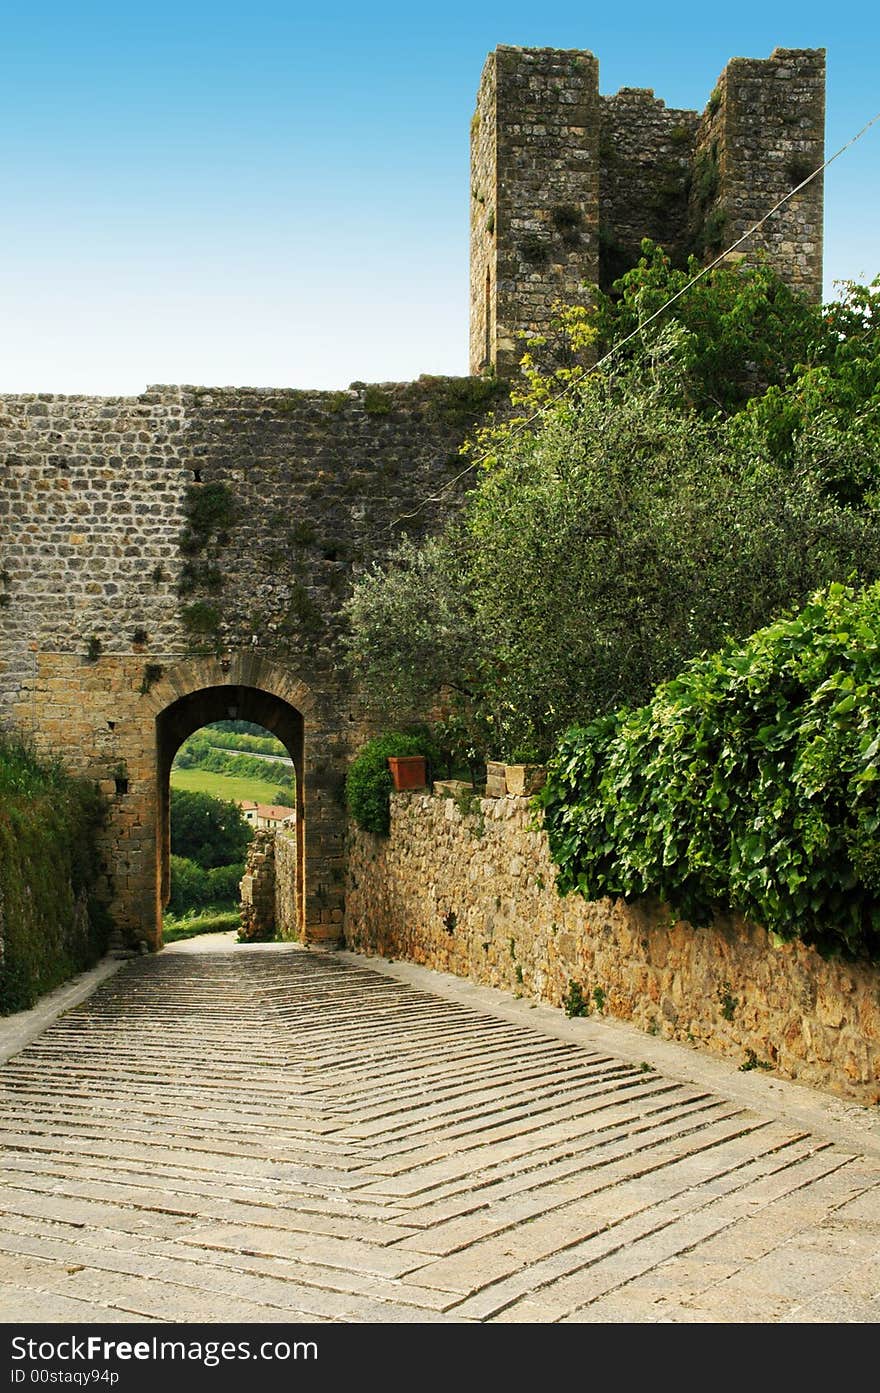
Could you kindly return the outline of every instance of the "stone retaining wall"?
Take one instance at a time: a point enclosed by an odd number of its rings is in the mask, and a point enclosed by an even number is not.
[[[284,940],[295,941],[299,935],[297,875],[297,846],[296,831],[279,828],[275,832],[275,927],[278,937]]]
[[[273,939],[275,935],[276,877],[276,843],[274,830],[262,830],[256,832],[249,846],[244,875],[240,883],[240,899],[241,927],[239,936],[242,941],[257,941]]]
[[[560,1007],[579,992],[589,1009],[627,1020],[643,1029],[736,1059],[743,1068],[770,1068],[780,1075],[868,1104],[880,1102],[880,969],[825,960],[798,942],[775,948],[764,929],[733,919],[719,919],[711,929],[695,930],[655,905],[558,897],[545,833],[533,828],[528,798],[473,799],[470,811],[462,812],[461,801],[421,794],[394,794],[390,837],[386,839],[352,829],[349,834],[345,941],[352,950],[410,960]]]

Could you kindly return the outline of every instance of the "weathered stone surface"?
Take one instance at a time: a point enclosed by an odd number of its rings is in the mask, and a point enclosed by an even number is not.
[[[471,128],[471,372],[493,365],[504,375],[514,371],[524,349],[519,336],[547,333],[554,302],[582,303],[584,282],[608,284],[637,262],[643,237],[659,242],[680,266],[692,252],[707,261],[735,242],[824,160],[824,50],[777,50],[766,60],[732,58],[702,113],[667,108],[651,89],[621,88],[615,95],[599,96],[599,61],[586,50],[533,49],[499,46],[486,60]],[[738,251],[738,255],[766,254],[771,265],[792,285],[818,300],[822,292],[822,177],[806,186]]]
[[[274,831],[256,831],[248,849],[244,875],[240,884],[240,900],[241,926],[239,937],[244,941],[260,941],[274,938],[276,930],[276,839]]]
[[[211,935],[132,962],[0,1068],[3,1206],[0,1215],[0,1300],[6,1320],[213,1322],[711,1321],[877,1320],[876,1272],[880,1231],[880,1146],[864,1126],[840,1125],[843,1105],[778,1097],[783,1087],[708,1062],[665,1042],[633,1042],[626,1028],[606,1021],[574,1021],[413,969],[279,944],[235,945],[232,935]]]
[[[116,922],[130,941],[158,942],[163,860],[167,862],[167,773],[175,748],[190,730],[230,712],[266,724],[286,742],[297,767],[302,859],[299,934],[321,942],[339,938],[344,824],[340,793],[348,760],[372,727],[354,696],[339,646],[341,607],[355,573],[386,555],[398,537],[395,520],[425,504],[405,526],[414,537],[435,528],[459,495],[455,487],[427,503],[461,466],[456,450],[492,391],[467,379],[424,378],[415,383],[355,386],[343,392],[156,387],[135,398],[0,396],[0,590],[0,726],[14,725],[44,751],[100,782],[113,801],[105,839],[106,879],[103,889]],[[188,509],[205,488],[220,490],[232,516],[193,538]],[[192,627],[191,604],[206,628]]]
[[[738,920],[719,920],[709,929],[692,929],[659,906],[558,896],[545,833],[535,831],[529,799],[486,799],[466,814],[449,799],[418,795],[393,796],[391,833],[388,839],[349,829],[345,943],[358,951],[401,958],[560,1006],[570,997],[572,982],[580,988],[589,1009],[633,1022],[644,1030],[720,1053],[748,1068],[767,1067],[782,1075],[868,1104],[880,1101],[880,968],[828,960],[796,941],[777,948],[761,927]]]

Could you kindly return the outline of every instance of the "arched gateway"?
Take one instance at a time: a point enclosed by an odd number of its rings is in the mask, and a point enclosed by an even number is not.
[[[296,920],[299,938],[304,941],[329,937],[321,920],[322,905],[313,905],[314,913],[307,915],[306,882],[307,785],[306,776],[306,724],[314,709],[311,695],[283,669],[266,661],[257,662],[240,657],[233,660],[210,660],[178,665],[154,693],[154,702],[166,699],[169,689],[178,695],[158,711],[155,720],[156,762],[156,923],[161,931],[161,915],[170,893],[170,772],[175,754],[183,741],[201,726],[220,720],[250,720],[272,731],[285,746],[294,764],[296,780]],[[312,880],[321,888],[328,868],[322,860],[320,838],[315,849]],[[334,925],[331,907],[330,938],[338,937],[339,925]],[[320,897],[326,902],[329,887],[323,886]],[[315,810],[320,822],[320,803]]]

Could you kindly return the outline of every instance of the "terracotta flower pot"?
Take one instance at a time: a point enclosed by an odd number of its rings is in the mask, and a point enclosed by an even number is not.
[[[426,756],[409,756],[387,757],[395,791],[403,791],[424,788],[427,783],[427,765]]]

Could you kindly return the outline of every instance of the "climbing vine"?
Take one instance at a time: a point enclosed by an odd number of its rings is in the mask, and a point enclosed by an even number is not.
[[[824,950],[878,959],[880,947],[880,582],[860,592],[838,584],[814,595],[805,607],[738,643],[692,663],[679,677],[660,686],[649,705],[600,719],[563,737],[538,802],[543,809],[560,890],[590,897],[656,895],[694,924],[706,924],[717,910],[738,910],[784,939],[801,938]]]

